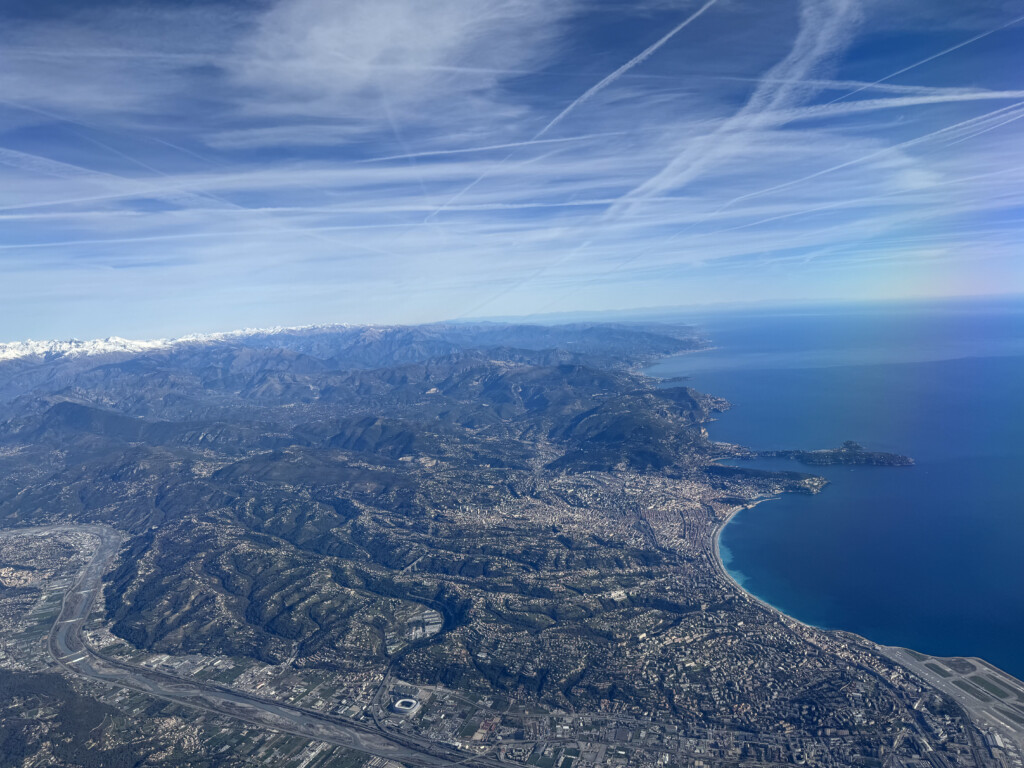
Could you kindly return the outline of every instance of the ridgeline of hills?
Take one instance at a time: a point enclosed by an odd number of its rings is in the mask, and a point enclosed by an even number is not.
[[[758,456],[790,459],[809,466],[850,465],[873,466],[911,466],[915,462],[910,458],[896,453],[868,451],[856,441],[845,441],[841,447],[834,449],[758,451]]]

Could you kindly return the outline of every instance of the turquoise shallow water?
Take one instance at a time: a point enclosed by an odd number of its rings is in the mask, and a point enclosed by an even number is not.
[[[1024,303],[1004,302],[730,315],[705,318],[703,328],[717,349],[660,362],[649,371],[659,376],[690,375],[692,387],[728,398],[735,406],[708,428],[713,438],[760,448],[822,448],[853,438],[870,448],[913,455],[918,465],[909,468],[837,467],[804,470],[824,474],[832,483],[818,496],[789,495],[738,514],[722,533],[723,559],[731,573],[752,593],[808,624],[854,631],[880,643],[902,645],[937,655],[978,655],[1024,679]],[[790,462],[769,461],[757,465],[804,469]]]

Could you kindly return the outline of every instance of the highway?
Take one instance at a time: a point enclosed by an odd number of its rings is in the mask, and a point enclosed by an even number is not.
[[[429,768],[469,764],[493,767],[503,765],[493,756],[476,756],[425,740],[383,732],[375,725],[326,714],[240,692],[216,684],[179,677],[110,658],[90,647],[83,638],[82,631],[101,588],[102,576],[124,540],[119,532],[107,527],[66,525],[0,531],[2,537],[68,532],[87,533],[99,541],[90,559],[64,597],[61,610],[49,634],[48,648],[55,661],[67,671],[107,684],[141,692],[186,706],[220,714],[251,724],[348,748],[408,765]]]
[[[376,720],[363,722],[311,710],[254,695],[214,683],[177,676],[110,658],[88,645],[82,632],[102,586],[102,578],[124,539],[119,532],[101,525],[61,525],[31,528],[0,530],[0,537],[69,533],[88,534],[94,545],[88,560],[65,595],[60,611],[48,635],[48,650],[56,662],[69,672],[109,685],[134,690],[180,705],[223,715],[249,724],[348,748],[408,765],[435,768],[464,765],[498,768],[507,765],[492,754],[472,754],[429,740],[389,732]],[[1009,719],[1007,712],[1024,713],[1024,684],[976,659],[970,661],[1013,695],[999,702],[968,696],[951,681],[962,676],[949,670],[946,680],[905,649],[877,647],[882,652],[958,702],[985,732],[1000,732],[1014,758],[1024,754],[1024,727]],[[716,539],[714,534],[706,545],[712,562],[728,578],[715,551]],[[390,676],[386,675],[369,708],[373,715]]]

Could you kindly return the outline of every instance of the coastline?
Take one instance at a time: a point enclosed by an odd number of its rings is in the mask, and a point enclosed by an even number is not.
[[[757,603],[787,623],[795,623],[803,627],[820,631],[837,631],[804,622],[788,614],[749,591],[737,580],[732,576],[721,555],[721,546],[720,537],[725,528],[739,512],[753,509],[763,503],[776,500],[781,498],[777,495],[762,498],[733,508],[726,517],[717,523],[712,533],[712,560],[722,576],[749,600]],[[862,638],[867,642],[875,645],[872,641]]]
[[[924,688],[946,698],[987,734],[1001,734],[1004,740],[1017,746],[1017,755],[1024,755],[1024,681],[978,656],[935,656],[903,647],[884,645],[857,633],[837,627],[833,628],[818,626],[792,616],[753,593],[737,579],[752,583],[742,571],[742,563],[731,557],[729,566],[736,566],[736,578],[722,558],[722,532],[738,513],[767,501],[782,498],[776,495],[758,498],[746,503],[727,507],[721,517],[714,519],[706,546],[713,566],[747,603],[760,606],[808,643],[841,650],[844,645],[858,647],[878,660],[877,673],[890,684],[889,675],[905,676]],[[677,372],[669,366],[654,372],[652,363],[642,371],[649,378],[663,381],[674,373],[689,373],[687,364],[680,365]],[[716,392],[706,381],[703,387],[691,380],[686,383],[708,393]],[[895,384],[907,384],[901,378]]]
[[[777,500],[780,496],[772,496],[754,500],[748,504],[735,506],[725,518],[717,523],[712,534],[712,558],[716,568],[745,598],[758,604],[785,622],[817,631],[835,633],[857,638],[879,652],[894,651],[903,651],[930,659],[966,659],[978,662],[993,670],[1024,685],[1023,681],[981,657],[956,656],[948,657],[936,656],[901,646],[890,646],[875,642],[864,636],[848,630],[819,626],[799,619],[785,612],[776,606],[759,597],[747,589],[737,580],[732,575],[722,559],[720,537],[725,528],[738,513],[755,508],[765,502]]]
[[[1024,682],[981,657],[937,657],[908,648],[882,645],[851,631],[821,627],[803,621],[788,614],[749,591],[733,577],[721,556],[720,535],[737,514],[780,497],[771,495],[731,509],[724,519],[717,522],[712,533],[712,562],[722,576],[746,599],[759,605],[791,629],[824,633],[829,636],[853,641],[882,656],[921,680],[925,685],[947,696],[980,728],[1000,733],[1014,743],[1020,751],[1024,751],[1024,718],[1019,723],[1010,721],[1019,718],[1021,713],[1006,709],[1006,705],[1015,706],[1008,696],[1016,696],[1018,701],[1024,702]],[[1007,699],[990,696],[973,684],[981,674],[986,673],[989,683],[995,683],[1008,693]],[[805,640],[814,643],[811,637],[804,635]]]
[[[825,631],[835,631],[863,637],[865,641],[881,648],[886,648],[891,646],[874,641],[845,628],[843,623],[831,623],[825,626],[800,620],[762,598],[752,593],[744,584],[750,584],[754,587],[754,583],[747,577],[751,574],[743,572],[743,563],[733,557],[728,568],[722,559],[721,538],[725,525],[732,521],[735,514],[768,500],[781,497],[776,496],[756,499],[745,504],[737,504],[728,508],[726,514],[720,519],[713,521],[714,529],[710,534],[713,540],[707,544],[709,549],[715,549],[709,555],[727,581],[733,583],[740,593],[771,611],[777,616],[784,617],[791,622],[795,622],[801,625]],[[970,656],[950,656],[945,658],[983,658],[987,657],[983,652],[979,653],[982,649],[977,647],[972,643],[966,642],[967,638],[958,638],[964,640],[953,645],[948,643],[944,645],[940,643],[937,647],[947,653],[965,653],[975,652]],[[670,366],[666,366],[657,370],[652,370],[653,364],[648,366],[642,373],[656,382],[662,381],[676,373],[685,372],[689,363],[681,362],[677,370]],[[960,459],[948,457],[944,454],[940,454],[937,460],[934,456],[928,456],[922,469],[918,474],[934,468],[928,465],[930,461],[933,465],[938,461],[960,461]],[[922,633],[917,633],[922,635],[917,643],[905,641],[901,644],[913,648],[923,646],[928,647],[930,635],[926,636]],[[703,388],[698,382],[690,381],[688,384],[709,393],[714,393],[719,390],[708,381],[703,382]],[[718,439],[732,442],[742,442],[736,437],[745,433],[734,429]],[[895,384],[905,387],[913,384],[916,392],[918,386],[915,379],[911,380],[898,379]],[[683,361],[689,355],[676,355],[663,357],[659,362],[664,363],[674,358]],[[956,611],[950,610],[948,618],[951,621],[957,620]],[[767,423],[755,422],[755,429],[763,429]],[[704,424],[713,434],[717,431],[713,424]],[[872,503],[870,499],[865,498],[862,492],[860,500],[863,503]],[[972,383],[975,379],[967,379],[966,382],[960,382],[965,386]],[[1024,676],[1018,668],[1017,673],[1020,677],[1013,678],[1024,680]],[[925,508],[919,508],[918,516],[923,517]],[[818,619],[828,621],[828,614],[824,614]],[[1000,397],[1005,401],[1005,392],[1000,391]],[[731,566],[735,568],[736,578],[730,570]],[[727,547],[724,554],[729,557],[730,551]],[[909,634],[906,639],[913,639],[915,635]],[[713,416],[709,421],[716,422],[717,418]],[[983,590],[985,585],[979,585],[978,589]],[[794,588],[799,588],[800,584],[793,584]],[[978,545],[977,541],[972,538],[972,543]],[[1017,371],[1015,366],[1010,372]],[[929,498],[926,504],[934,500]],[[933,656],[933,658],[944,658],[939,656]],[[767,438],[770,442],[770,433]],[[928,373],[933,373],[930,368]],[[715,383],[720,383],[716,378]],[[960,371],[964,376],[968,375]],[[744,582],[738,581],[737,577]],[[815,471],[814,469],[804,471]],[[898,635],[891,638],[895,639]]]

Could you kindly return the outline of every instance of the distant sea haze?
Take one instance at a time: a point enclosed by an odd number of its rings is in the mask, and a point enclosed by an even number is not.
[[[737,514],[721,533],[722,556],[731,574],[755,595],[807,624],[853,631],[881,644],[905,646],[934,655],[979,656],[1024,679],[1024,323],[1024,301],[977,302],[725,315],[708,318],[702,327],[716,349],[661,361],[648,371],[657,376],[691,376],[692,387],[728,398],[735,406],[709,427],[711,438],[758,448],[825,448],[853,438],[870,449],[904,453],[916,459],[915,467],[806,467],[770,459],[755,465],[821,473],[832,483],[818,496],[790,495]]]

